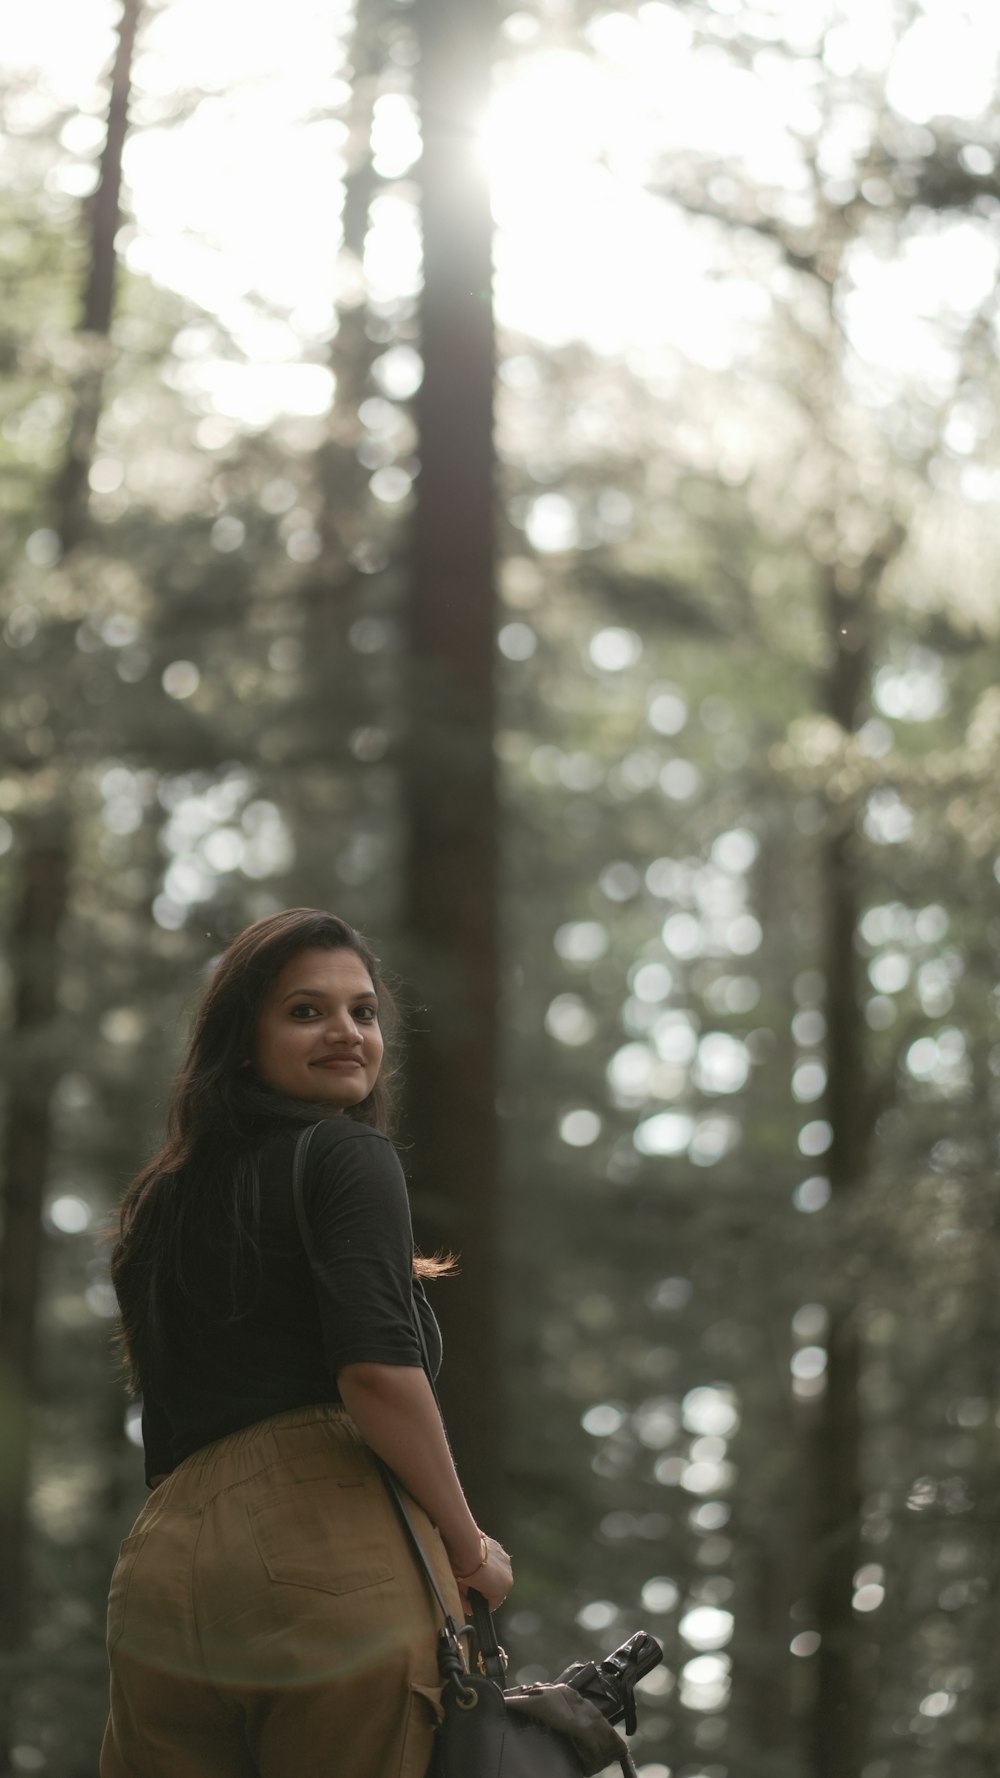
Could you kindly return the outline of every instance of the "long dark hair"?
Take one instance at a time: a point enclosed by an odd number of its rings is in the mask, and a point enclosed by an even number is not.
[[[297,907],[260,919],[238,934],[219,959],[196,1011],[186,1056],[175,1080],[168,1107],[166,1140],[128,1188],[121,1203],[110,1272],[121,1312],[117,1335],[130,1392],[137,1395],[152,1385],[166,1348],[183,1343],[200,1320],[235,1320],[249,1312],[259,1292],[261,1278],[259,1149],[278,1128],[312,1123],[331,1115],[347,1115],[389,1135],[396,1064],[392,1054],[399,1021],[396,1004],[369,943],[343,919],[321,910]],[[312,948],[353,950],[368,971],[377,995],[386,1053],[378,1078],[366,1099],[340,1113],[325,1102],[290,1097],[272,1090],[245,1061],[253,1051],[258,1016],[270,984],[293,955]],[[191,1261],[213,1258],[211,1296],[196,1287]],[[452,1260],[416,1256],[415,1272],[432,1276],[452,1269]]]

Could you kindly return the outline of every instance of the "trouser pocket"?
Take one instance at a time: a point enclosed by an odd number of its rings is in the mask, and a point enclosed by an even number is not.
[[[391,1580],[394,1574],[381,1495],[374,1493],[379,1484],[363,1480],[350,1481],[330,1476],[301,1481],[247,1507],[251,1538],[270,1580],[337,1595],[347,1594]]]

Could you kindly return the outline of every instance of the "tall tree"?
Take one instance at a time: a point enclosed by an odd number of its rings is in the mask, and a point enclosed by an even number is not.
[[[496,1088],[498,973],[497,914],[497,794],[494,755],[495,602],[492,405],[494,354],[491,294],[491,220],[485,172],[477,153],[476,133],[488,98],[494,25],[493,0],[422,0],[415,10],[420,54],[416,85],[424,143],[420,166],[424,259],[422,328],[423,382],[416,402],[420,457],[408,610],[409,687],[408,726],[402,760],[408,841],[405,893],[406,966],[422,1007],[410,1045],[407,1090],[413,1174],[425,1226],[462,1256],[459,1277],[438,1295],[448,1350],[446,1406],[475,1511],[492,1525],[498,1523],[499,1373],[496,1278],[498,1229]]]
[[[820,1640],[815,1705],[811,1720],[812,1762],[817,1778],[855,1778],[865,1742],[866,1717],[853,1610],[854,1576],[860,1566],[862,1431],[860,1405],[862,1336],[854,1303],[845,1291],[828,1303],[826,1390],[817,1408],[811,1497],[815,1508],[811,1582]],[[858,802],[845,806],[830,803],[820,860],[821,938],[827,1036],[827,1112],[832,1134],[827,1170],[835,1204],[864,1185],[870,1165],[872,1089],[866,1058],[864,1003],[856,941],[863,906],[857,830]],[[822,697],[827,710],[845,733],[853,735],[867,715],[877,591],[889,550],[876,550],[857,579],[832,566],[827,576],[828,671]]]
[[[4,1237],[0,1278],[0,1360],[7,1414],[7,1456],[0,1499],[0,1540],[6,1556],[0,1568],[0,1641],[6,1681],[0,1694],[0,1772],[10,1771],[14,1703],[10,1662],[24,1646],[28,1629],[29,1573],[26,1554],[29,1484],[29,1405],[33,1378],[41,1251],[41,1216],[51,1144],[51,1096],[59,1065],[51,1039],[57,1007],[59,936],[66,916],[72,855],[71,797],[47,792],[44,783],[22,830],[20,894],[12,947],[14,1022],[14,1089],[9,1100],[3,1146]],[[52,517],[64,561],[80,542],[85,521],[87,482],[100,410],[113,311],[122,168],[134,48],[142,0],[123,0],[110,88],[107,129],[98,183],[89,211],[89,250],[78,331],[80,357],[63,462],[52,489]]]

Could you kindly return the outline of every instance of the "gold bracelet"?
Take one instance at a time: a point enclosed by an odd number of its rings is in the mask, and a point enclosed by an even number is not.
[[[456,1573],[455,1578],[465,1582],[480,1571],[487,1563],[489,1559],[488,1543],[486,1535],[480,1531],[481,1547],[482,1553],[480,1561],[474,1569],[465,1574]]]

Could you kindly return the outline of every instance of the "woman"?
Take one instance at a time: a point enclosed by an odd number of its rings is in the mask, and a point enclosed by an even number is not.
[[[142,1429],[150,1496],[121,1548],[108,1599],[111,1712],[100,1759],[100,1778],[398,1778],[423,1778],[441,1693],[436,1665],[437,1614],[371,1453],[384,1460],[410,1497],[410,1513],[452,1612],[461,1622],[470,1582],[496,1608],[512,1586],[508,1555],[481,1531],[464,1498],[422,1360],[413,1314],[417,1305],[433,1370],[441,1363],[441,1339],[421,1282],[449,1265],[414,1256],[405,1183],[390,1140],[381,1019],[392,1007],[369,946],[346,922],[320,911],[294,908],[256,922],[221,957],[201,1003],[171,1103],[168,1141],[126,1192],[112,1263],[129,1385],[143,1397]],[[290,1184],[294,1141],[312,1123],[303,1199],[322,1278],[315,1279],[298,1232]]]

